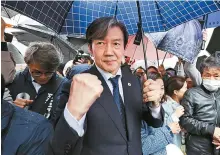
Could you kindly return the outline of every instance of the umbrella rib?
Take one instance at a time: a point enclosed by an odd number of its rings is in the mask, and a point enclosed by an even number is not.
[[[116,18],[118,10],[118,0],[117,1],[116,3],[114,16]]]
[[[163,64],[165,59],[168,52],[167,51],[163,59],[162,64]]]
[[[133,54],[132,59],[133,60],[135,54],[137,49],[137,44]]]
[[[5,7],[3,6],[4,9],[10,20],[10,18],[11,18]]]
[[[156,47],[156,52],[157,58],[158,66],[159,68],[159,60],[158,49]]]

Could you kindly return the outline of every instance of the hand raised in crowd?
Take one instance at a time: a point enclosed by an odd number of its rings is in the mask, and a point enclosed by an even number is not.
[[[219,127],[215,127],[213,138],[215,140],[219,142],[220,142],[220,128]]]
[[[153,102],[152,106],[154,107],[158,107],[160,104],[160,96],[161,88],[161,84],[153,80],[149,79],[150,80],[145,81],[143,85],[143,102],[148,102],[152,101]]]
[[[178,134],[181,130],[180,125],[179,127],[179,123],[175,122],[174,122],[172,123],[171,123],[168,125],[171,130],[173,134]]]
[[[215,139],[214,139],[212,143],[216,146],[216,149],[220,149],[220,141],[219,141]]]
[[[83,116],[88,111],[91,106],[96,100],[98,98],[99,98],[103,90],[103,87],[101,81],[99,80],[97,76],[91,74],[85,73],[83,74],[81,74],[74,76],[71,84],[69,100],[68,101],[67,107],[71,114],[78,120],[80,120]]]
[[[177,107],[176,111],[174,113],[179,119],[184,113],[184,108],[182,106],[178,106],[180,107]]]
[[[203,40],[206,41],[207,39],[207,35],[208,37],[207,32],[206,30],[203,30],[202,35],[203,33]]]
[[[17,106],[21,108],[24,108],[29,105],[34,101],[32,100],[24,99],[20,98],[18,98],[14,101],[12,102]]]

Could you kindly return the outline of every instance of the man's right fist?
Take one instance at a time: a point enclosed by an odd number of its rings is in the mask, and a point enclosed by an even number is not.
[[[78,120],[80,120],[83,116],[88,111],[91,106],[96,100],[98,98],[99,98],[103,90],[103,87],[101,82],[98,78],[97,76],[91,74],[85,73],[81,74],[79,74],[74,76],[71,84],[70,93],[68,102],[67,107],[71,114]]]

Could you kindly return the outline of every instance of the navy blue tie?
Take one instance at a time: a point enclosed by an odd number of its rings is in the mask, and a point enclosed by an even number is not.
[[[121,75],[117,75],[116,77],[108,79],[111,81],[111,82],[113,86],[113,97],[116,104],[118,108],[119,112],[121,116],[122,122],[125,129],[126,131],[126,127],[125,114],[125,107],[122,100],[119,90],[119,87],[118,80],[120,76]]]

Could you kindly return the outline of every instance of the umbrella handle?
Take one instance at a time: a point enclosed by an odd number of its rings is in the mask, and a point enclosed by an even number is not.
[[[158,68],[159,66],[159,60],[158,49],[156,47],[156,52],[157,56]]]
[[[148,40],[147,38],[146,48],[145,49],[144,40],[144,32],[142,28],[141,27],[142,31],[142,43],[144,55],[145,69],[146,76],[148,76],[148,66],[147,59],[146,52]]]
[[[206,15],[204,15],[203,18],[204,22],[203,27],[203,29],[206,29],[207,25],[207,20],[208,16]],[[201,50],[204,50],[205,49],[205,45],[206,41],[204,39],[202,42]]]

